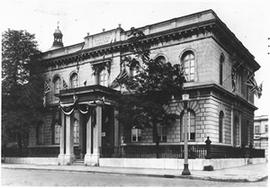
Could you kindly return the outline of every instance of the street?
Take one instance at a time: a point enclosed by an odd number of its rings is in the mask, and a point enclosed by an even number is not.
[[[220,182],[214,181],[196,180],[176,178],[169,178],[151,177],[143,176],[123,175],[113,174],[97,173],[75,172],[49,170],[35,170],[13,169],[8,169],[2,168],[2,174],[1,181],[3,186],[111,186],[146,186],[187,187],[197,187],[195,186],[204,187],[234,187],[267,186],[267,180],[259,182]]]

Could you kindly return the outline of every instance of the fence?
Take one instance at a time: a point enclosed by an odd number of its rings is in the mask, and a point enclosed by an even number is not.
[[[101,147],[100,149],[101,153],[101,157],[106,158],[112,157],[123,158],[184,158],[184,145],[161,145],[157,146],[151,145],[144,145],[140,146],[136,145],[124,145],[126,146],[112,147]],[[199,158],[258,158],[265,158],[265,153],[263,149],[245,148],[228,146],[220,145],[203,145],[205,144],[198,145],[194,145],[190,144],[192,145],[188,145],[188,158],[192,159]]]
[[[183,158],[184,156],[184,149],[183,145],[159,145],[158,147],[153,145],[143,146],[137,146],[133,145],[131,146],[109,147],[104,147],[100,148],[101,153],[101,157],[112,157],[133,158]],[[206,154],[206,149],[204,145],[190,145],[189,148],[189,158],[203,158]]]

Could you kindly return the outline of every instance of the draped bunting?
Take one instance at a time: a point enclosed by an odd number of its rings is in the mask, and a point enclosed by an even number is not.
[[[96,105],[93,105],[91,102],[80,104],[77,103],[77,99],[78,98],[74,97],[74,101],[73,104],[65,105],[60,102],[60,104],[59,105],[61,110],[64,114],[69,116],[70,115],[74,112],[75,109],[78,109],[80,113],[84,115],[89,114],[89,118],[91,115],[91,123],[94,127],[96,123],[96,113],[95,108],[92,107]]]

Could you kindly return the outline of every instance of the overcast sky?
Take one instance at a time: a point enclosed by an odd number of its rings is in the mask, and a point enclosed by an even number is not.
[[[208,9],[213,9],[219,17],[248,49],[255,57],[255,60],[261,65],[261,69],[257,72],[256,77],[259,84],[263,81],[263,95],[259,100],[255,99],[255,104],[260,109],[255,112],[256,115],[269,114],[269,103],[268,96],[270,96],[270,86],[269,82],[270,74],[270,54],[270,46],[270,18],[269,13],[270,1],[266,0],[232,0],[212,0],[157,0],[153,1],[141,0],[132,1],[130,0],[122,1],[110,0],[112,1],[72,0],[0,0],[0,25],[1,31],[9,29],[22,29],[27,31],[36,35],[40,50],[45,51],[51,47],[53,40],[53,33],[59,20],[60,28],[63,34],[64,46],[82,42],[87,33],[94,34],[102,31],[103,27],[107,30],[115,28],[120,24],[125,31],[133,27],[138,27],[163,21]]]

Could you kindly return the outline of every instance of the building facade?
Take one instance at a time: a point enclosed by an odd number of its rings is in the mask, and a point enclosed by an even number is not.
[[[268,157],[268,117],[267,115],[264,115],[260,116],[256,116],[254,119],[254,147],[258,149],[264,149],[265,151],[265,155],[267,159]]]
[[[165,107],[168,112],[178,114],[180,118],[171,124],[158,127],[160,145],[166,147],[183,144],[183,122],[188,122],[188,135],[189,143],[195,145],[203,144],[208,136],[216,146],[233,147],[247,147],[253,143],[253,123],[255,107],[252,89],[247,83],[249,79],[254,79],[254,74],[260,67],[252,55],[211,9],[197,13],[138,28],[147,36],[142,43],[151,44],[151,58],[183,65],[187,82],[184,85],[184,89],[190,96],[187,115],[183,113],[183,103],[181,96],[177,96]],[[83,158],[85,163],[91,165],[98,164],[98,159],[102,156],[103,148],[115,148],[123,146],[131,146],[144,147],[154,145],[152,132],[151,128],[139,129],[135,127],[128,129],[117,120],[117,114],[121,112],[118,108],[117,97],[123,93],[120,87],[112,88],[112,83],[123,71],[122,62],[124,57],[132,55],[129,51],[129,44],[127,40],[131,30],[124,31],[119,24],[118,28],[91,35],[87,35],[83,42],[69,46],[63,46],[62,39],[63,35],[59,29],[55,30],[53,47],[39,56],[37,60],[40,64],[41,70],[40,74],[44,75],[46,88],[44,98],[45,111],[43,120],[38,125],[34,125],[30,132],[29,145],[33,155],[37,154],[42,155],[57,155],[61,164],[68,164],[73,162],[75,158]],[[132,70],[127,70],[128,74],[132,74]],[[112,154],[116,150],[110,150]]]

